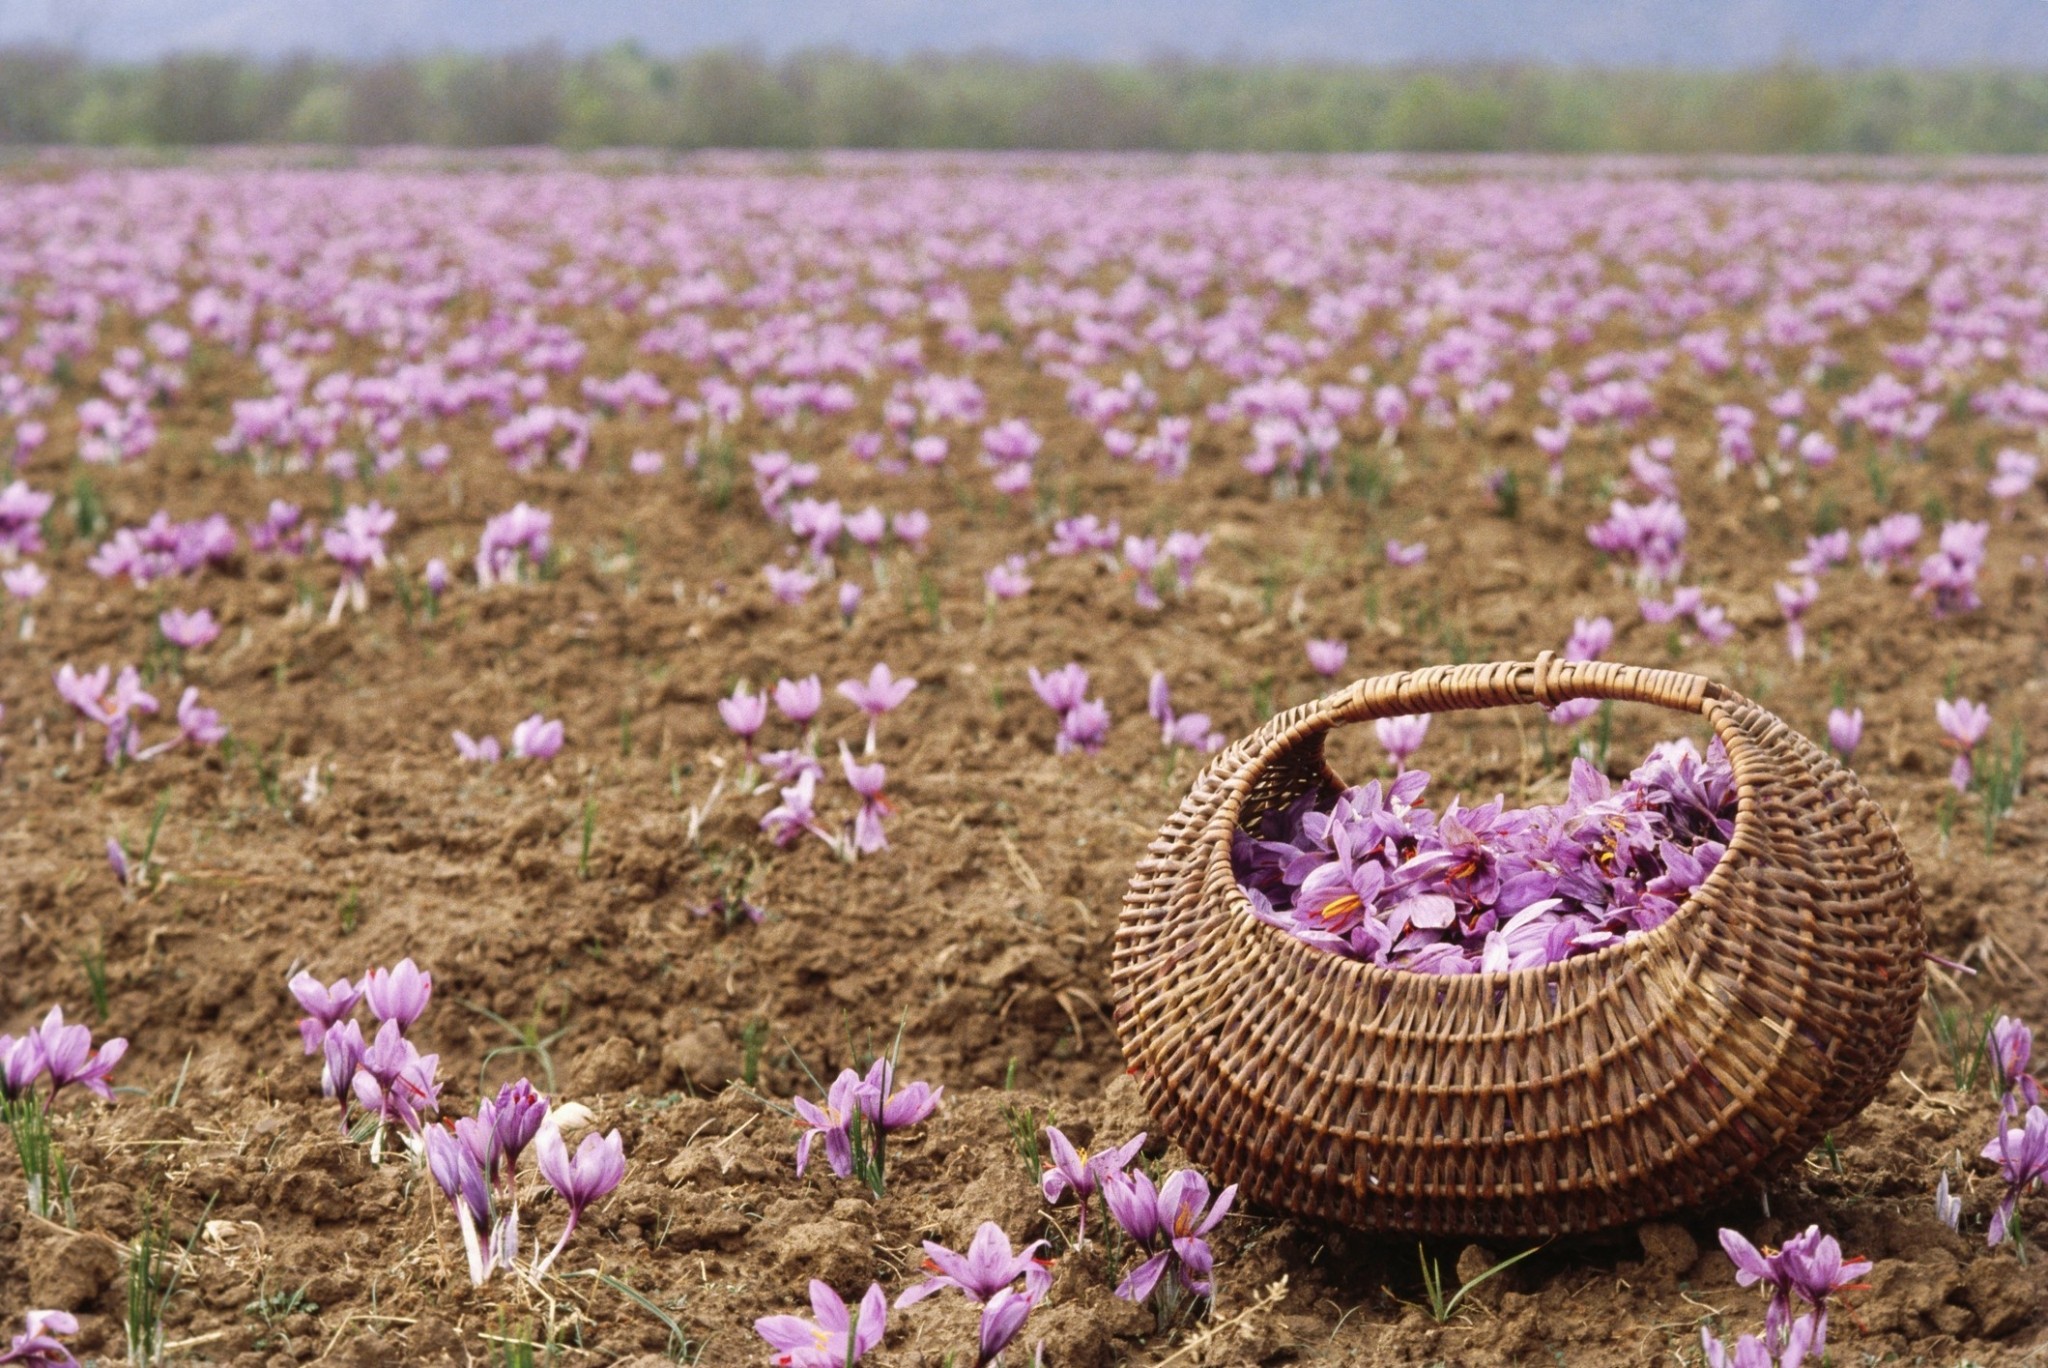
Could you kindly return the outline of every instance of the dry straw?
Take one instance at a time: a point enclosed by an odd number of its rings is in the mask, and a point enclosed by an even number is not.
[[[1375,678],[1280,715],[1217,756],[1152,844],[1127,891],[1113,957],[1116,1016],[1128,1062],[1158,1123],[1200,1164],[1265,1207],[1370,1229],[1462,1235],[1540,1236],[1618,1226],[1727,1196],[1802,1156],[1875,1097],[1902,1059],[1924,990],[1924,922],[1910,864],[1890,824],[1850,772],[1759,705],[1700,676],[1601,662],[1561,662],[1546,653],[1536,661],[1441,667]],[[1540,968],[1459,977],[1392,971],[1317,950],[1252,917],[1232,871],[1230,837],[1239,826],[1312,790],[1343,787],[1323,758],[1323,736],[1337,726],[1395,715],[1555,703],[1580,697],[1646,703],[1704,717],[1726,745],[1740,795],[1734,834],[1718,867],[1668,922],[1615,947]]]

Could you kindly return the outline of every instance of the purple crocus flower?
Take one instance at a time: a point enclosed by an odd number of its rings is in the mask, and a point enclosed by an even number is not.
[[[429,1126],[421,1136],[429,1171],[454,1208],[460,1226],[473,1285],[482,1287],[495,1264],[492,1252],[486,1250],[481,1233],[491,1226],[489,1194],[483,1167],[469,1146],[444,1126]]]
[[[460,730],[454,730],[451,735],[461,760],[472,763],[497,763],[501,758],[502,752],[500,744],[496,737],[486,736],[479,740]]]
[[[367,1048],[359,1024],[350,1019],[326,1028],[320,1043],[323,1062],[321,1086],[323,1096],[340,1102],[345,1130],[348,1104],[355,1076],[362,1063]]]
[[[883,819],[892,810],[883,796],[887,768],[880,762],[865,764],[856,762],[843,740],[839,745],[842,768],[848,783],[862,799],[862,804],[853,820],[853,846],[860,854],[870,854],[887,847],[888,843],[883,828]]]
[[[480,1156],[490,1178],[495,1182],[501,1173],[509,1184],[519,1156],[534,1139],[545,1121],[549,1111],[549,1099],[535,1090],[527,1078],[503,1085],[494,1099],[481,1100],[477,1119],[488,1141],[485,1154]]]
[[[1106,704],[1099,699],[1081,702],[1064,714],[1060,730],[1056,737],[1055,753],[1065,755],[1077,750],[1090,754],[1100,751],[1106,739],[1111,722]]]
[[[1323,677],[1334,677],[1343,669],[1348,657],[1348,644],[1340,639],[1310,639],[1306,644],[1306,654],[1312,668]]]
[[[1085,1224],[1089,1200],[1099,1193],[1110,1180],[1121,1175],[1146,1141],[1147,1135],[1142,1131],[1120,1146],[1091,1156],[1071,1143],[1058,1128],[1049,1126],[1044,1130],[1050,1155],[1041,1179],[1041,1192],[1046,1202],[1056,1205],[1069,1190],[1075,1195],[1079,1210],[1076,1244],[1085,1244]]]
[[[125,889],[129,886],[134,873],[124,847],[118,838],[110,836],[107,840],[106,847],[109,865],[118,885]]]
[[[440,1091],[437,1054],[423,1055],[402,1035],[398,1021],[386,1019],[363,1054],[350,1082],[360,1106],[380,1120],[379,1141],[382,1125],[399,1125],[415,1134],[422,1128],[422,1114],[437,1110]]]
[[[1385,545],[1385,556],[1389,565],[1398,568],[1410,568],[1420,565],[1426,559],[1428,548],[1425,542],[1403,543],[1393,539],[1388,539]]]
[[[1997,1247],[2012,1233],[2012,1223],[2020,1197],[2030,1188],[2048,1185],[2048,1112],[2038,1105],[2028,1107],[2018,1127],[2009,1127],[2001,1123],[1998,1135],[1983,1147],[1980,1157],[1997,1163],[2007,1190],[1994,1210],[1987,1233],[1987,1245]]]
[[[1009,1238],[996,1222],[983,1222],[964,1255],[932,1241],[923,1241],[924,1266],[933,1276],[903,1292],[895,1303],[899,1311],[948,1287],[957,1288],[971,1301],[984,1305],[1023,1278],[1027,1292],[1034,1300],[1050,1288],[1051,1274],[1045,1262],[1034,1256],[1047,1245],[1044,1240],[1035,1241],[1014,1252]]]
[[[1938,1181],[1935,1193],[1935,1212],[1938,1219],[1952,1231],[1958,1231],[1962,1208],[1961,1198],[1951,1193],[1948,1170],[1944,1169]]]
[[[1207,1181],[1195,1170],[1177,1170],[1156,1191],[1143,1173],[1121,1175],[1105,1184],[1104,1194],[1112,1215],[1132,1240],[1156,1252],[1128,1273],[1115,1291],[1118,1297],[1135,1302],[1148,1300],[1163,1274],[1172,1266],[1184,1288],[1197,1295],[1211,1296],[1213,1256],[1205,1237],[1220,1223],[1232,1206],[1238,1188],[1233,1184],[1217,1194],[1212,1206]]]
[[[871,1284],[854,1313],[828,1284],[814,1279],[809,1284],[813,1320],[786,1314],[758,1318],[753,1327],[777,1354],[772,1362],[782,1368],[847,1368],[883,1342],[887,1328],[888,1300],[879,1284]]]
[[[533,1142],[539,1172],[570,1208],[563,1234],[551,1251],[535,1268],[536,1277],[545,1272],[563,1250],[586,1209],[616,1188],[625,1176],[625,1161],[622,1138],[616,1129],[601,1137],[594,1133],[585,1136],[572,1157],[556,1126],[543,1124]]]
[[[732,696],[717,700],[717,710],[726,727],[740,738],[751,751],[752,738],[765,725],[769,700],[765,695],[748,692],[745,683],[736,684]]]
[[[828,1090],[824,1107],[801,1097],[792,1098],[792,1103],[804,1132],[799,1138],[796,1159],[796,1173],[800,1178],[807,1167],[814,1141],[822,1136],[825,1141],[827,1162],[836,1176],[845,1179],[853,1174],[853,1162],[850,1129],[858,1110],[859,1096],[864,1084],[860,1075],[850,1068],[842,1071]]]
[[[42,1062],[52,1084],[48,1102],[52,1103],[63,1087],[77,1082],[103,1100],[113,1101],[113,1091],[106,1078],[127,1052],[128,1041],[118,1037],[107,1040],[95,1051],[92,1046],[90,1028],[81,1024],[66,1025],[61,1007],[55,1005],[34,1032]]]
[[[351,984],[345,977],[325,986],[309,972],[303,970],[289,980],[287,987],[307,1015],[298,1023],[307,1056],[320,1051],[327,1031],[352,1013],[363,995],[363,987]]]
[[[199,706],[199,690],[195,687],[188,687],[183,691],[176,712],[180,730],[180,739],[191,745],[201,748],[219,743],[227,734],[227,728],[221,723],[218,711]]]
[[[1988,707],[1965,699],[1941,699],[1936,702],[1937,721],[1946,735],[1943,744],[1957,753],[1950,775],[1951,784],[1960,792],[1967,791],[1973,778],[1973,752],[1988,731],[1991,719]]]
[[[16,1368],[78,1368],[78,1361],[56,1337],[77,1335],[79,1323],[71,1313],[59,1310],[28,1310],[25,1316],[25,1332],[12,1338],[9,1349],[0,1355],[0,1364],[12,1365]]]
[[[857,1098],[859,1109],[868,1122],[880,1133],[884,1134],[922,1123],[936,1111],[944,1091],[921,1081],[912,1082],[901,1089],[894,1088],[894,1065],[885,1058],[875,1060],[868,1070]]]
[[[1028,562],[1023,555],[1012,555],[985,572],[984,579],[985,591],[991,603],[991,613],[994,602],[1018,598],[1028,593],[1032,587],[1032,581],[1028,573]]]
[[[561,750],[565,739],[564,723],[559,720],[549,720],[539,713],[535,713],[516,725],[512,734],[511,754],[515,757],[550,761]]]
[[[1406,761],[1422,746],[1430,724],[1430,716],[1426,714],[1390,717],[1377,719],[1374,724],[1375,736],[1387,753],[1390,762],[1398,772],[1406,769]]]
[[[779,679],[772,690],[773,703],[785,718],[801,727],[809,725],[821,709],[823,700],[822,687],[818,677],[814,674],[801,680]]]
[[[1061,668],[1041,674],[1035,667],[1028,667],[1027,673],[1034,691],[1047,706],[1063,716],[1081,705],[1085,697],[1089,683],[1088,672],[1079,663],[1071,662]]]
[[[815,791],[819,776],[817,768],[807,767],[798,774],[794,783],[780,789],[780,803],[762,816],[759,825],[778,846],[788,847],[798,840],[805,831],[811,831],[830,842],[833,838],[819,827],[815,812]]]
[[[871,756],[875,751],[876,725],[879,718],[898,707],[918,686],[917,680],[909,677],[896,678],[886,663],[876,663],[864,684],[858,680],[847,680],[837,685],[837,691],[868,716],[868,728],[862,754]]]
[[[849,626],[858,611],[865,593],[856,582],[845,580],[840,583],[838,594],[838,610],[843,622]]]
[[[437,599],[446,593],[451,581],[451,575],[445,560],[437,557],[429,559],[423,570],[423,582],[428,593]]]
[[[1772,1289],[1766,1312],[1766,1340],[1774,1345],[1791,1326],[1794,1297],[1815,1309],[1811,1351],[1824,1355],[1829,1297],[1871,1270],[1872,1263],[1865,1259],[1844,1260],[1838,1242],[1811,1226],[1787,1241],[1779,1249],[1760,1253],[1741,1233],[1724,1227],[1720,1232],[1720,1242],[1737,1269],[1737,1282],[1744,1287],[1762,1283]]]
[[[46,1071],[47,1067],[38,1035],[32,1031],[19,1038],[0,1033],[0,1098],[11,1102],[25,1096]]]
[[[191,613],[174,607],[159,614],[158,625],[165,640],[181,650],[196,650],[209,644],[219,637],[221,629],[210,610],[203,608]]]
[[[1827,730],[1831,746],[1844,761],[1850,759],[1860,743],[1864,724],[1864,715],[1862,709],[1846,710],[1835,708],[1830,711],[1827,720]]]
[[[977,1368],[984,1368],[993,1363],[1021,1332],[1029,1314],[1039,1299],[1027,1290],[1006,1289],[999,1292],[985,1304],[978,1326]]]
[[[1987,1033],[1986,1048],[1997,1075],[2007,1111],[2016,1111],[2020,1105],[2038,1105],[2042,1099],[2038,1081],[2028,1072],[2031,1057],[2032,1031],[2022,1020],[2001,1014]]]
[[[431,974],[420,969],[408,956],[388,970],[381,967],[372,968],[361,981],[359,987],[372,1015],[380,1022],[395,1022],[400,1032],[407,1030],[423,1015],[431,997],[433,983]]]

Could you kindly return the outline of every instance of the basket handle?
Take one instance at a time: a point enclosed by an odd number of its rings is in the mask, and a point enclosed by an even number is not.
[[[1432,667],[1357,681],[1333,699],[1317,730],[1376,718],[1533,704],[1551,708],[1567,700],[1586,697],[1650,704],[1701,715],[1710,703],[1727,696],[1726,689],[1702,675],[1611,662],[1560,660],[1547,650],[1533,660]]]

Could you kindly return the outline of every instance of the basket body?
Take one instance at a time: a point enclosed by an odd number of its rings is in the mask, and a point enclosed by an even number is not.
[[[1559,662],[1539,661],[1446,667],[1377,678],[1280,715],[1217,756],[1152,844],[1127,890],[1113,954],[1116,1018],[1128,1063],[1158,1124],[1220,1181],[1239,1183],[1247,1200],[1298,1216],[1416,1234],[1533,1237],[1614,1227],[1713,1201],[1802,1156],[1878,1094],[1904,1055],[1924,989],[1925,926],[1909,862],[1891,826],[1849,771],[1760,706],[1698,676],[1598,662]],[[1323,760],[1323,736],[1335,726],[1387,716],[1557,702],[1579,696],[1648,703],[1704,716],[1727,746],[1739,794],[1734,836],[1715,871],[1665,924],[1605,950],[1536,969],[1450,977],[1388,970],[1317,950],[1252,917],[1230,867],[1230,835],[1240,824],[1317,788],[1342,788]]]

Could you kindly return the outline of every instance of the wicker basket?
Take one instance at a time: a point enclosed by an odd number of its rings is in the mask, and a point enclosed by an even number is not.
[[[1909,862],[1891,826],[1851,773],[1759,705],[1699,676],[1606,663],[1557,662],[1547,654],[1536,661],[1443,667],[1370,679],[1281,715],[1216,757],[1151,845],[1126,894],[1113,957],[1116,1016],[1127,1060],[1159,1125],[1210,1171],[1268,1209],[1365,1228],[1428,1234],[1525,1237],[1604,1229],[1713,1201],[1804,1155],[1881,1090],[1906,1050],[1924,988],[1924,922]],[[1324,953],[1253,917],[1233,875],[1229,839],[1237,827],[1312,790],[1343,787],[1323,759],[1323,735],[1337,726],[1386,716],[1557,702],[1584,697],[1646,703],[1704,716],[1726,745],[1740,794],[1734,834],[1718,867],[1669,921],[1620,945],[1538,969],[1452,977],[1390,970]]]

